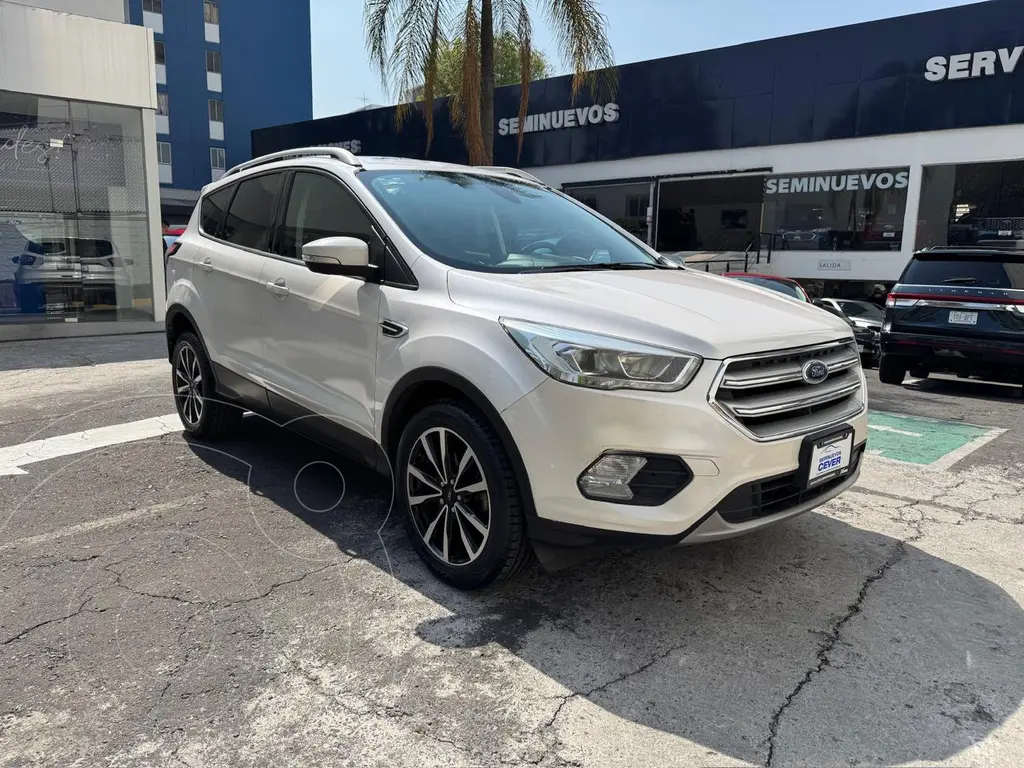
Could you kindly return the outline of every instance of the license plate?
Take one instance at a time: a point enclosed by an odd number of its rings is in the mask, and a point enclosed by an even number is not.
[[[1001,237],[1009,237],[1013,234],[1012,230],[999,230],[998,232],[998,236]]]
[[[948,322],[952,324],[971,325],[977,325],[978,313],[970,311],[950,311],[949,313]]]
[[[805,444],[806,466],[806,487],[811,488],[846,474],[850,471],[853,451],[853,428],[846,428],[842,430],[821,438],[808,438],[809,443]]]
[[[865,348],[863,344],[857,344],[857,352],[862,354],[865,350]]]

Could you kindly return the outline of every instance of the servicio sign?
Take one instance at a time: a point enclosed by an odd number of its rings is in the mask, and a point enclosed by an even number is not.
[[[985,50],[968,53],[931,57],[926,63],[924,76],[926,80],[933,82],[1009,74],[1014,72],[1024,53],[1024,46],[1017,46],[1013,48],[1001,48],[997,50]]]

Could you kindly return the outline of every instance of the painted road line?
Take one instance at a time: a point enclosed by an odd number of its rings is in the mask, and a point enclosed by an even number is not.
[[[26,474],[22,467],[31,464],[111,446],[150,438],[181,431],[181,423],[176,413],[137,421],[103,427],[0,448],[0,476]]]
[[[882,412],[870,411],[868,417],[869,441],[869,454],[892,460],[928,466],[946,471],[954,464],[1007,431],[1002,429],[950,421]]]
[[[166,512],[192,506],[219,494],[213,492],[187,496],[175,501],[158,504],[148,507],[128,511],[123,513],[69,526],[45,533],[22,538],[0,545],[0,552],[13,549],[34,547],[50,544],[63,538],[132,522]]]

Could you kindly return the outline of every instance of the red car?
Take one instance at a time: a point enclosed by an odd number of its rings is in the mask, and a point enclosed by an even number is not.
[[[778,292],[793,298],[810,303],[811,299],[799,283],[793,279],[771,275],[752,273],[728,272],[721,275],[725,277],[736,279]]]

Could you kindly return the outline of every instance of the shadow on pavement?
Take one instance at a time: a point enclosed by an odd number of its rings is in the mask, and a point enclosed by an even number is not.
[[[165,335],[161,333],[146,333],[126,336],[86,337],[63,339],[0,342],[0,372],[33,369],[49,369],[166,359],[168,355]]]
[[[479,593],[457,593],[434,579],[412,553],[398,515],[388,516],[389,485],[366,470],[256,418],[247,418],[240,438],[210,450],[192,442],[194,454],[216,470],[250,485],[251,492],[269,501],[335,543],[340,550],[366,560],[445,608],[448,616],[418,624],[418,637],[443,649],[465,649],[497,643],[546,676],[617,717],[688,740],[740,760],[763,763],[769,749],[798,748],[799,756],[786,759],[808,765],[932,763],[945,760],[984,739],[1018,709],[1024,695],[1024,665],[1020,664],[1024,619],[1021,607],[998,586],[972,572],[882,534],[864,530],[816,513],[753,536],[694,548],[612,555],[555,575],[534,570],[518,581]],[[311,461],[333,462],[346,477],[345,503],[325,514],[310,511],[338,496],[332,470],[318,478],[303,471],[303,504],[296,501],[296,474]],[[601,739],[600,722],[573,720],[575,741]],[[638,743],[616,745],[639,756],[646,747]],[[465,710],[463,717],[487,717]]]

